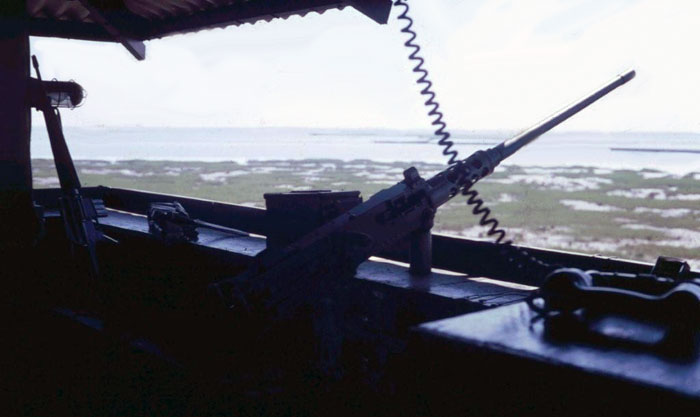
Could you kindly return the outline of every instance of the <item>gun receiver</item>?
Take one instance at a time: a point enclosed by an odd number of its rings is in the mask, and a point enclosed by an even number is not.
[[[262,302],[265,309],[275,307],[279,311],[296,305],[307,297],[316,294],[323,276],[351,277],[357,266],[374,254],[380,253],[390,245],[415,232],[430,229],[436,210],[462,190],[490,174],[499,163],[535,139],[634,77],[634,71],[628,71],[592,93],[522,133],[492,148],[474,153],[427,180],[421,178],[416,168],[412,167],[404,171],[404,180],[377,193],[367,200],[280,250],[267,249],[257,256],[250,268],[241,275],[214,283],[210,288],[230,308],[240,306],[247,309]]]

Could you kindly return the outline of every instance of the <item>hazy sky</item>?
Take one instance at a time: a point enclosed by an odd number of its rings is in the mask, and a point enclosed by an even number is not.
[[[411,72],[395,9],[388,25],[378,25],[350,8],[338,11],[184,35],[148,42],[148,59],[144,62],[135,61],[120,45],[33,38],[33,50],[40,58],[44,78],[75,79],[89,92],[86,103],[81,109],[63,112],[65,125],[148,126],[275,126],[429,128],[429,122]],[[700,3],[696,0],[533,0],[527,1],[485,0],[412,0],[412,13],[431,75],[451,129],[523,129],[629,67],[637,69],[637,78],[562,126],[559,130],[657,130],[700,131],[700,24]]]

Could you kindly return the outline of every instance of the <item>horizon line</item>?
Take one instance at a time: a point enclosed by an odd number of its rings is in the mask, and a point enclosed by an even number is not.
[[[322,126],[318,127],[310,126],[227,126],[205,125],[180,126],[148,125],[64,125],[64,128],[114,129],[252,129],[273,129],[333,131],[353,131],[358,132],[362,131],[379,132],[412,132],[434,136],[433,129],[428,128],[406,127],[408,128],[392,127],[334,127]],[[607,134],[637,134],[644,133],[685,134],[700,135],[700,131],[682,130],[636,130],[632,129],[620,130],[603,130],[589,129],[571,130],[562,129],[547,133],[552,134],[584,133]],[[525,130],[522,128],[480,128],[476,129],[462,128],[452,129],[452,132],[465,133],[498,133],[507,132],[511,133]],[[32,130],[35,128],[47,128],[43,123],[33,123]]]

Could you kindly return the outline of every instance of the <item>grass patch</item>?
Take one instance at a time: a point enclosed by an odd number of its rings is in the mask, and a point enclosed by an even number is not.
[[[700,267],[700,201],[673,199],[678,195],[700,194],[700,183],[693,174],[682,176],[663,175],[652,171],[598,170],[588,167],[566,167],[550,168],[503,166],[475,187],[516,243],[653,261],[659,254],[690,259],[696,268]],[[251,161],[246,164],[227,162],[123,161],[113,163],[102,161],[77,161],[76,165],[84,186],[103,185],[182,195],[242,204],[264,205],[263,193],[308,189],[359,190],[365,198],[401,180],[406,163],[382,163],[365,160],[346,161],[322,159],[304,160]],[[477,221],[462,197],[457,197],[438,211],[435,231],[485,238],[484,231],[474,227]],[[55,187],[57,183],[53,161],[35,159],[33,168],[36,188]],[[612,211],[596,211],[562,204],[562,200],[579,201],[607,207]],[[445,167],[437,164],[414,163],[425,179]],[[642,198],[634,198],[619,193],[638,189],[640,195],[649,194]]]

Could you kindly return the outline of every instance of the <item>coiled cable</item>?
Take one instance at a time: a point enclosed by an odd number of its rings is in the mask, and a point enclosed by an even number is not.
[[[428,116],[433,118],[432,125],[436,127],[434,134],[440,138],[438,144],[443,147],[442,154],[449,157],[448,165],[454,165],[458,160],[458,152],[452,148],[455,143],[450,139],[451,135],[444,120],[444,115],[440,109],[440,104],[436,99],[436,95],[433,89],[433,85],[429,78],[429,72],[424,68],[425,60],[420,56],[421,48],[416,42],[417,34],[413,29],[413,20],[408,14],[410,10],[408,3],[403,0],[396,0],[393,5],[403,7],[404,10],[396,17],[400,21],[405,21],[406,25],[401,30],[401,32],[408,35],[408,39],[404,42],[404,46],[412,51],[409,55],[409,60],[415,63],[412,71],[420,75],[416,83],[424,88],[419,93],[426,97],[425,106],[429,108]]]
[[[500,244],[509,245],[513,244],[511,240],[506,240],[506,233],[504,229],[499,227],[499,221],[491,215],[491,209],[486,206],[482,198],[480,198],[477,190],[471,188],[473,184],[470,184],[462,189],[461,194],[467,197],[466,204],[472,208],[472,213],[479,218],[479,222],[480,226],[487,228],[487,236],[491,237],[495,237],[495,243]]]
[[[429,72],[425,67],[425,59],[420,55],[421,47],[417,42],[417,34],[413,29],[414,20],[409,16],[410,8],[407,0],[395,0],[394,6],[404,9],[398,14],[397,20],[407,23],[399,30],[409,38],[404,42],[404,46],[411,51],[408,58],[415,64],[412,71],[420,76],[415,82],[424,88],[419,93],[428,99],[423,103],[428,109],[428,116],[433,118],[432,125],[437,127],[433,134],[439,138],[437,143],[441,146],[443,155],[449,156],[448,165],[454,165],[459,161],[457,149],[452,149],[454,145],[438,101],[432,83],[429,78]],[[523,249],[513,246],[512,240],[506,240],[506,231],[500,227],[500,221],[492,215],[491,209],[487,207],[477,190],[472,188],[474,184],[472,183],[462,188],[461,194],[467,197],[466,204],[472,208],[472,213],[479,218],[479,225],[488,229],[486,235],[494,239],[495,244],[501,245],[502,255],[508,260],[509,264],[514,265],[518,271],[526,276],[534,275],[539,276],[552,270],[553,266],[536,258]]]

